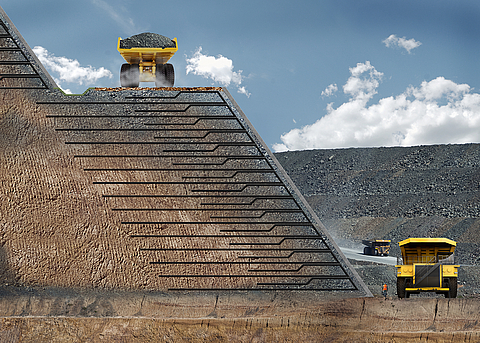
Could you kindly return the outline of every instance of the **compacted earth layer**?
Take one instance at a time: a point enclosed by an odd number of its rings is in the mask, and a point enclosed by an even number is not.
[[[35,289],[15,290],[2,288],[0,302],[0,341],[5,342],[225,342],[423,342],[478,342],[480,338],[480,303],[475,299],[409,299],[399,300],[394,297],[382,298],[349,298],[347,294],[342,297],[318,299],[319,294],[287,292],[261,293],[181,294],[78,291],[51,289]]]

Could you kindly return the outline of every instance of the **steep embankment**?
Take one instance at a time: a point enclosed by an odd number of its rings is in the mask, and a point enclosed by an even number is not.
[[[361,244],[361,239],[376,238],[392,239],[392,255],[399,255],[399,250],[396,243],[408,237],[447,237],[458,242],[457,253],[461,264],[470,265],[480,265],[480,235],[478,235],[480,223],[480,144],[466,144],[462,145],[439,145],[410,147],[331,149],[288,152],[276,154],[277,158],[330,232],[340,244]],[[471,280],[473,267],[465,267],[460,279],[466,284],[465,289],[476,284]],[[390,278],[394,281],[394,275]]]

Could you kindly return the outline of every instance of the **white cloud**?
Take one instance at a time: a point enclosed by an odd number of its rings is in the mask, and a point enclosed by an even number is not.
[[[345,94],[349,94],[358,100],[362,99],[367,102],[373,95],[377,93],[376,90],[383,76],[383,73],[379,72],[371,65],[369,61],[364,62],[366,63],[357,63],[357,66],[353,68],[349,68],[351,75],[347,82],[343,87]]]
[[[323,90],[321,94],[322,96],[326,96],[328,97],[332,95],[336,92],[337,92],[338,88],[336,84],[330,84],[324,91]]]
[[[246,95],[248,97],[250,97],[251,93],[248,92],[244,86],[241,86],[240,88],[239,86],[237,91],[238,93]]]
[[[251,95],[245,88],[244,86],[240,86],[244,78],[242,75],[242,70],[235,72],[233,69],[233,61],[221,55],[217,57],[202,54],[202,47],[199,47],[192,57],[187,59],[186,74],[192,73],[214,81],[224,86],[229,86],[231,82],[236,85],[239,93],[244,94],[248,97]]]
[[[395,47],[404,48],[409,53],[415,48],[419,47],[422,43],[418,41],[415,41],[413,38],[408,40],[404,37],[400,38],[393,34],[389,36],[389,37],[382,41],[386,46],[387,47]]]
[[[480,142],[480,94],[472,92],[468,84],[459,84],[441,77],[423,82],[417,87],[411,86],[399,95],[382,98],[376,104],[366,105],[376,92],[382,74],[367,62],[350,69],[351,76],[343,88],[345,93],[351,96],[349,101],[334,109],[331,103],[327,107],[327,114],[312,124],[301,128],[296,128],[281,136],[282,144],[275,144],[272,148],[276,151],[332,148],[390,146],[409,146],[435,144],[455,144]]]
[[[88,85],[94,84],[99,79],[105,77],[111,78],[113,75],[110,71],[102,67],[97,69],[93,68],[92,66],[82,67],[78,61],[64,57],[58,57],[51,53],[50,53],[44,48],[40,46],[34,46],[33,51],[37,56],[42,64],[50,71],[59,77],[54,77],[58,85],[62,82],[73,83],[83,85],[83,84]],[[66,93],[71,92],[67,89],[64,89]]]

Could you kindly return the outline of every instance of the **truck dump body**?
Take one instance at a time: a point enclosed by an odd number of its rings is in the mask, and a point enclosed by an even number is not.
[[[454,251],[457,243],[446,238],[410,238],[398,243],[403,254],[397,266],[397,293],[400,298],[407,297],[411,294],[417,294],[421,292],[435,292],[438,294],[443,294],[447,297],[456,297],[457,291],[457,285],[458,269],[459,265],[455,265]]]
[[[166,43],[161,46],[162,39],[158,39],[159,44],[152,44],[152,40],[147,40],[139,38],[133,43],[127,41],[135,36],[122,40],[119,36],[117,47],[118,50],[127,63],[132,64],[138,64],[142,61],[148,61],[155,62],[155,64],[164,64],[168,62],[178,50],[177,39],[169,40],[173,43]],[[145,46],[140,46],[138,45],[144,41]],[[157,35],[163,37],[165,36]]]

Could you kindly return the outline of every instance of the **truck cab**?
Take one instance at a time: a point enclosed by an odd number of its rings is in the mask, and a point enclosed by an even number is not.
[[[456,242],[446,238],[408,238],[398,243],[403,256],[397,260],[397,294],[399,298],[407,298],[412,294],[418,294],[421,292],[434,292],[438,294],[444,294],[446,298],[455,298],[457,295],[457,282],[459,265],[456,264],[455,254]]]

